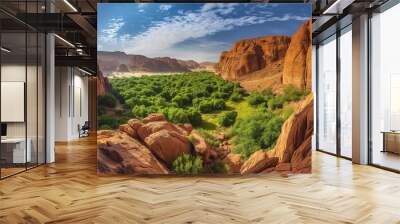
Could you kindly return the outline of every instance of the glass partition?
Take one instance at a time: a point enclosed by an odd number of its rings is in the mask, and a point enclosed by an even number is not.
[[[348,158],[352,158],[352,38],[351,25],[341,31],[340,42],[340,94],[340,151],[341,155]]]
[[[41,33],[28,25],[10,16],[0,12],[0,45],[1,49],[0,66],[0,88],[1,92],[0,103],[1,138],[0,151],[0,177],[1,179],[37,166],[45,162],[45,63],[46,56],[45,47],[46,42],[45,34]],[[15,9],[20,13],[28,12],[33,13],[41,12],[43,9],[43,1],[39,1],[29,2],[27,7],[27,1],[20,1],[18,4],[1,2],[0,7],[6,7],[9,9]]]
[[[398,97],[400,94],[400,66],[398,54],[400,51],[400,46],[398,42],[400,38],[400,34],[396,28],[400,19],[400,4],[399,4],[379,14],[374,15],[371,19],[371,41],[371,67],[372,65],[371,78],[370,118],[371,124],[370,135],[372,143],[370,155],[372,164],[400,171],[400,105]]]
[[[332,36],[332,37],[321,43],[318,49],[318,105],[317,103],[318,111],[317,117],[318,121],[318,149],[327,152],[336,154],[336,132],[336,97],[337,93],[336,88],[336,36]]]

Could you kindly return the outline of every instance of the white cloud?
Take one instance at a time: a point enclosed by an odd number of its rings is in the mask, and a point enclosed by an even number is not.
[[[277,21],[285,21],[294,20],[303,21],[308,20],[311,18],[309,17],[305,17],[292,15],[286,14],[284,16],[278,17],[274,16],[276,17],[270,17],[266,18],[266,21],[270,22]]]
[[[163,5],[160,5],[159,10],[162,11],[167,11],[172,8],[172,5],[165,4],[161,4]]]
[[[100,39],[106,42],[109,41],[115,41],[118,37],[118,32],[125,24],[124,20],[121,18],[114,18],[110,20],[110,21],[106,26],[106,28],[101,31],[100,35]]]
[[[245,16],[233,18],[226,18],[222,15],[232,12],[237,4],[205,4],[201,10],[190,12],[186,12],[185,14],[171,17],[167,17],[162,21],[156,22],[144,32],[138,35],[126,39],[126,46],[125,50],[127,53],[138,54],[145,54],[149,56],[156,56],[163,50],[167,51],[174,48],[175,45],[186,40],[199,38],[214,34],[221,31],[231,30],[236,27],[263,23],[266,21],[264,17],[254,16]]]

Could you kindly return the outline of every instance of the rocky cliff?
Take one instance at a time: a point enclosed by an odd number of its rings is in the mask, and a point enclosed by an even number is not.
[[[311,56],[312,49],[311,40],[312,40],[311,33],[311,21],[307,21],[309,22],[304,23],[297,32],[293,34],[290,45],[287,51],[284,62],[282,79],[284,85],[290,84],[302,89],[311,90],[311,74],[312,70],[311,65],[312,61]]]
[[[219,62],[215,66],[215,70],[225,79],[233,81],[238,81],[245,80],[251,73],[262,70],[265,68],[272,67],[273,65],[281,63],[285,55],[290,43],[290,38],[283,36],[268,36],[258,38],[238,41],[229,51],[222,52]]]
[[[215,71],[221,75],[225,79],[238,82],[246,89],[250,91],[259,91],[269,87],[278,89],[283,85],[287,85],[291,84],[303,89],[311,89],[311,23],[308,21],[300,27],[298,31],[294,33],[292,37],[278,36],[269,36],[239,41],[228,51],[222,52],[219,62],[215,66]]]

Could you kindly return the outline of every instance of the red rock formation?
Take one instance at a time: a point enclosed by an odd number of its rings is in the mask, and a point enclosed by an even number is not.
[[[290,42],[290,38],[283,36],[267,36],[253,39],[243,40],[238,42],[228,51],[223,52],[220,57],[220,61],[215,66],[215,70],[225,79],[233,81],[239,81],[245,79],[247,75],[253,72],[261,70],[279,62],[283,60]]]
[[[137,132],[141,140],[144,141],[146,137],[156,132],[163,130],[173,131],[178,133],[184,136],[188,136],[188,132],[176,125],[168,122],[166,121],[153,121],[155,122],[150,122],[141,126],[137,129]]]
[[[98,69],[97,82],[97,96],[102,96],[107,92],[111,90],[111,86],[107,78],[103,76],[103,73],[99,70]]]
[[[162,130],[157,132],[156,132],[145,138],[144,143],[145,141],[146,145],[151,151],[154,154],[160,159],[167,164],[171,166],[177,157],[183,154],[191,154],[191,144],[189,140],[184,136],[174,131]]]
[[[266,153],[262,150],[259,150],[251,155],[250,158],[245,161],[240,170],[240,172],[243,176],[243,174],[258,173],[268,168],[276,166],[278,162],[278,158],[274,157],[269,158]]]
[[[166,121],[166,119],[164,115],[165,114],[159,113],[151,113],[153,114],[149,114],[146,118],[145,117],[142,121],[144,124],[157,121]]]
[[[311,34],[311,21],[307,21],[300,28],[292,37],[291,42],[286,54],[284,62],[283,71],[283,84],[288,85],[290,84],[302,89],[306,89],[311,90],[311,65],[312,61],[311,56],[312,47],[311,42],[312,39]]]
[[[210,164],[214,162],[218,157],[218,156],[215,150],[211,145],[207,143],[203,137],[195,130],[194,129],[191,133],[191,136],[193,140],[192,143],[194,146],[195,152],[197,156],[200,156],[205,164]]]
[[[292,116],[287,120],[285,122],[282,127],[281,133],[274,148],[266,153],[270,157],[274,156],[279,158],[279,163],[291,163],[293,173],[294,172],[300,172],[311,171],[311,139],[313,132],[313,96],[310,94],[299,106]]]
[[[223,162],[229,166],[228,173],[240,173],[240,170],[243,163],[239,154],[237,154],[229,153],[223,160]]]
[[[137,140],[131,137],[127,134],[123,132],[107,132],[105,136],[104,132],[100,137],[98,135],[98,152],[97,157],[98,171],[102,173],[111,174],[168,174],[168,169],[162,164],[161,164],[148,148],[143,145]]]
[[[129,135],[129,136],[133,138],[138,139],[139,137],[135,129],[133,129],[130,125],[126,124],[122,124],[124,125],[120,125],[119,128],[120,131],[125,133]]]

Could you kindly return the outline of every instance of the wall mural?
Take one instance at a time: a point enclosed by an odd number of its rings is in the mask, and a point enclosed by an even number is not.
[[[195,4],[119,3],[118,4],[98,4],[98,62],[99,66],[98,87],[98,172],[102,174],[170,174],[191,175],[268,173],[272,172],[311,173],[311,139],[313,131],[313,97],[311,91],[311,4],[222,3]]]

